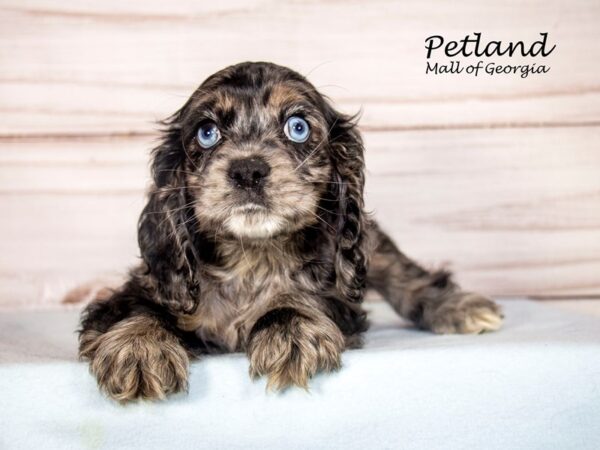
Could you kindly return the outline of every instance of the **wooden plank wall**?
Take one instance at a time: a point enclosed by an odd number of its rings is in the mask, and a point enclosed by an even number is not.
[[[596,0],[448,1],[232,1],[123,2],[106,1],[1,0],[0,11],[0,308],[56,304],[67,289],[84,280],[121,274],[136,258],[135,224],[148,182],[147,155],[156,137],[155,121],[175,111],[205,77],[224,66],[244,60],[269,60],[292,67],[305,74],[345,112],[363,111],[361,123],[368,149],[367,203],[406,251],[429,265],[450,264],[464,284],[492,295],[589,296],[600,295],[600,131],[600,5]],[[457,39],[478,30],[490,39],[534,41],[540,32],[548,32],[557,49],[546,61],[551,72],[526,78],[503,75],[477,77],[425,74],[424,39],[434,33]]]

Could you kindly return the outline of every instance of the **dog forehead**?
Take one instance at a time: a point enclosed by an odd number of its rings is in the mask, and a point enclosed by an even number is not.
[[[307,99],[305,93],[307,88],[300,86],[296,83],[279,82],[267,87],[262,94],[262,103],[265,107],[269,107],[276,110],[280,110],[300,103],[306,103]]]
[[[241,130],[250,126],[264,129],[275,123],[279,123],[283,114],[294,113],[297,106],[305,109],[310,103],[303,93],[305,89],[300,86],[280,81],[256,87],[244,89],[238,87],[234,89],[228,86],[222,86],[204,94],[198,101],[196,110],[207,112],[221,127],[232,130]]]
[[[249,111],[260,109],[267,109],[277,112],[285,108],[302,103],[307,104],[309,99],[304,95],[306,88],[294,83],[277,81],[277,82],[266,84],[259,87],[253,86],[238,87],[234,89],[228,86],[224,86],[213,90],[210,96],[212,101],[208,102],[215,109],[227,110],[231,109],[238,110],[245,109]]]

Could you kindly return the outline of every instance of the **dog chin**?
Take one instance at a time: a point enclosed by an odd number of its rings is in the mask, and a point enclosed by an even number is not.
[[[260,207],[247,206],[234,210],[225,223],[226,228],[235,236],[256,239],[264,239],[269,238],[277,234],[283,230],[285,225],[284,219],[278,216],[268,213],[265,209]]]

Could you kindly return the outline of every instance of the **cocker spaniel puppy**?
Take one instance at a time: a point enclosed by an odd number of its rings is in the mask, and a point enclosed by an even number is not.
[[[304,387],[315,372],[338,370],[343,349],[359,346],[368,321],[361,305],[366,287],[376,288],[400,315],[422,328],[438,333],[476,333],[497,329],[502,321],[499,308],[486,297],[462,291],[445,271],[429,272],[405,256],[364,211],[363,198],[364,173],[363,144],[353,119],[338,112],[304,77],[290,69],[268,63],[243,63],[226,68],[208,78],[177,113],[167,120],[161,143],[152,153],[152,186],[137,229],[142,263],[131,271],[127,282],[107,299],[92,302],[83,313],[80,334],[80,357],[87,359],[101,389],[116,400],[155,399],[186,389],[189,359],[209,352],[245,352],[249,359],[251,377],[267,376],[269,388],[282,389],[292,385]]]

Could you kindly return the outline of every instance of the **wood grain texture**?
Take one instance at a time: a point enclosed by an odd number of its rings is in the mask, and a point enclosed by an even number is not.
[[[450,131],[431,133],[367,134],[369,177],[367,187],[367,198],[376,215],[407,252],[430,264],[448,262],[458,273],[459,278],[467,286],[496,295],[532,295],[597,294],[600,289],[600,156],[600,128],[577,129]]]
[[[191,0],[130,2],[103,1],[2,0],[0,8],[0,308],[56,304],[68,289],[91,278],[118,277],[137,257],[135,229],[148,181],[148,153],[156,136],[156,121],[174,112],[205,77],[224,66],[244,60],[270,60],[302,71],[345,112],[362,111],[361,125],[368,148],[367,204],[406,252],[429,265],[450,264],[464,285],[494,295],[569,296],[600,295],[600,46],[600,3],[592,0],[459,1],[339,1],[317,0],[294,2],[243,0],[208,2]],[[480,30],[486,39],[534,41],[542,31],[558,49],[543,62],[552,67],[549,73],[523,79],[518,76],[426,76],[424,39],[434,33],[457,39]],[[493,58],[496,63],[519,63],[519,59]]]
[[[324,1],[290,2],[248,0],[221,3],[196,1],[158,2],[80,1],[76,2],[3,0],[0,11],[0,136],[151,132],[155,121],[175,111],[206,76],[227,65],[244,60],[269,60],[290,66],[305,74],[346,112],[363,111],[363,126],[367,129],[406,129],[464,127],[600,124],[600,53],[598,24],[600,4],[592,0],[561,0],[550,4],[543,0],[480,2],[465,0],[450,2],[432,0],[403,2],[389,0],[338,2]],[[456,40],[476,31],[484,31],[484,38],[534,41],[540,32],[549,32],[551,42],[557,44],[556,51],[542,62],[551,66],[551,71],[543,76],[481,76],[425,75],[425,38],[437,33]],[[519,58],[493,58],[496,63],[519,63]]]

